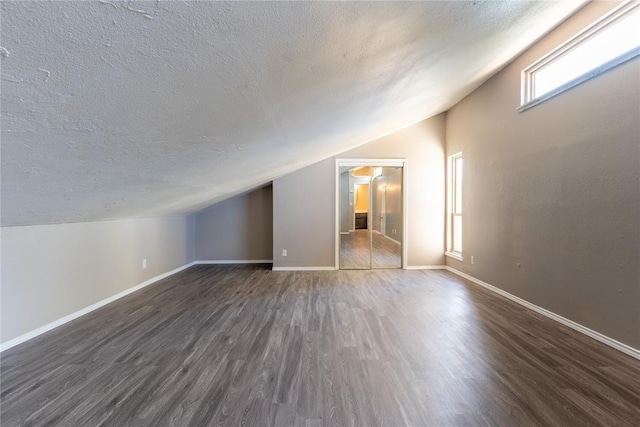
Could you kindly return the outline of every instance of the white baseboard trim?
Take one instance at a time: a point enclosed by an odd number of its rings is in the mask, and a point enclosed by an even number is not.
[[[10,340],[4,343],[0,344],[0,353],[6,350],[29,340],[91,312],[101,307],[139,290],[154,283],[170,276],[190,267],[198,262],[191,262],[182,266],[165,273],[156,276],[112,296],[99,301],[91,305],[31,331]]]
[[[640,360],[640,350],[620,342],[573,321],[565,318],[555,313],[531,303],[525,300],[458,270],[446,265],[447,270],[472,282],[496,293],[521,305],[586,335],[611,347],[639,360]]]
[[[406,269],[409,270],[442,270],[446,269],[446,265],[427,265],[425,266],[407,266]]]
[[[351,233],[347,232],[340,232],[341,235],[348,235]]]
[[[330,271],[337,270],[339,269],[331,266],[313,266],[311,267],[272,267],[272,271]],[[408,266],[404,269],[409,270],[445,270],[447,267],[444,265],[430,265],[428,266]],[[365,269],[364,271],[370,271]]]
[[[273,260],[199,260],[192,263],[195,265],[201,265],[230,264],[268,264],[273,263]]]

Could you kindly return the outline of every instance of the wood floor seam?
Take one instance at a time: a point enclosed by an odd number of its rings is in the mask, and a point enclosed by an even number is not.
[[[0,354],[0,418],[3,426],[85,425],[126,426],[190,425],[195,426],[487,426],[573,426],[598,425],[636,426],[640,416],[640,361],[444,270],[298,271],[274,271],[266,264],[230,265],[195,265]]]

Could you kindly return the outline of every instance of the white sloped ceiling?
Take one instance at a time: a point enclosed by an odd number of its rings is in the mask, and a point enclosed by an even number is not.
[[[125,2],[101,1],[1,1],[2,225],[22,225],[86,221],[195,212],[201,208],[319,160],[448,109],[544,33],[575,11],[583,1],[339,2],[218,2],[190,1]]]

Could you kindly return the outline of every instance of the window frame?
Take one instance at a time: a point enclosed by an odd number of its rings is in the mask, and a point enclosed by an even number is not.
[[[447,207],[447,248],[445,255],[463,262],[463,251],[462,246],[459,251],[454,249],[455,233],[455,229],[454,224],[456,217],[460,217],[460,227],[462,227],[463,209],[462,210],[464,190],[463,189],[464,164],[462,152],[458,152],[448,156],[447,174],[448,178]],[[457,182],[458,171],[457,160],[462,160],[462,182],[459,183],[460,195],[458,193],[458,180]],[[457,205],[458,196],[460,199],[460,206]]]
[[[635,48],[621,55],[603,63],[571,80],[566,82],[552,90],[534,98],[534,76],[536,72],[570,52],[579,45],[633,13],[640,13],[640,2],[628,0],[557,47],[521,71],[521,105],[517,108],[517,112],[522,112],[564,92],[609,70],[640,55],[640,47]]]

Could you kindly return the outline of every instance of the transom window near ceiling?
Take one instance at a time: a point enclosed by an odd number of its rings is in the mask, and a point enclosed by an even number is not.
[[[640,55],[640,1],[630,1],[623,4],[522,71],[522,82],[521,105],[518,111],[523,111],[600,74],[616,66]]]

